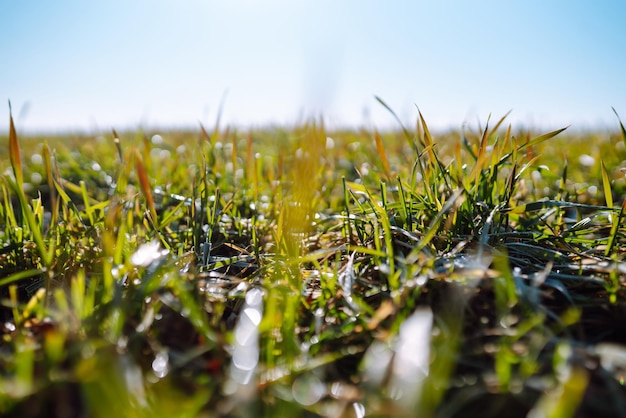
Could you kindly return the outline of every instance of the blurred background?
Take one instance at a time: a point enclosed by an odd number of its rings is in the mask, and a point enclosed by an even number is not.
[[[213,127],[222,105],[222,124],[250,127],[291,124],[322,116],[329,127],[397,128],[392,116],[373,98],[379,95],[409,127],[415,123],[418,106],[432,129],[444,129],[484,123],[490,113],[497,119],[512,109],[510,122],[532,128],[611,129],[618,127],[612,106],[626,119],[626,2],[580,0],[471,1],[279,0],[244,0],[214,1],[184,0],[34,1],[0,1],[0,97],[3,101],[0,122],[0,131],[8,131],[8,99],[11,103],[18,130],[26,133],[89,132],[130,129],[197,128],[199,122]]]

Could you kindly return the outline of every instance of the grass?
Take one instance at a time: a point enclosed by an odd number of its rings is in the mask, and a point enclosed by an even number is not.
[[[623,284],[626,133],[618,116],[616,132],[572,133],[562,129],[540,134],[509,126],[505,117],[472,130],[431,133],[421,112],[414,127],[392,132],[328,131],[317,121],[289,129],[275,128],[248,131],[200,127],[197,132],[117,132],[95,137],[18,138],[12,119],[8,136],[0,140],[1,156],[0,235],[0,415],[5,416],[178,416],[182,417],[253,416],[545,416],[625,416],[626,312]]]

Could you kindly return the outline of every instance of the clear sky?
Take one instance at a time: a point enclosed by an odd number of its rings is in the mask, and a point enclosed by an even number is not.
[[[61,130],[108,131],[112,128],[197,127],[199,121],[212,127],[223,99],[223,123],[242,126],[291,123],[322,114],[329,125],[393,127],[393,118],[374,99],[375,94],[385,100],[408,125],[414,123],[418,106],[431,127],[453,127],[485,121],[490,112],[497,119],[512,108],[511,123],[541,128],[572,127],[617,127],[612,105],[626,121],[626,0],[593,0],[476,0],[401,1],[365,0],[144,0],[70,1],[0,0],[0,130],[8,131],[8,99],[12,102],[15,121],[21,131]]]

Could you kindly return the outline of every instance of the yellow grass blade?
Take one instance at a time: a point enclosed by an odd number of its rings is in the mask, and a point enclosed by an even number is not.
[[[433,168],[435,168],[437,164],[436,156],[433,149],[434,147],[434,143],[431,134],[424,118],[422,114],[418,109],[419,118],[420,120],[420,124],[423,129],[423,141],[425,147],[428,151],[429,160]]]
[[[231,137],[232,151],[232,156],[231,154],[233,181],[235,185],[237,180],[236,178],[236,174],[238,165],[237,160],[238,155],[237,154],[237,135],[233,134]]]
[[[486,153],[489,124],[490,114],[489,116],[481,138],[479,147],[477,155],[477,159],[475,164],[469,176],[470,179],[473,179],[474,184],[478,184],[480,175],[484,167],[486,159]]]
[[[15,227],[18,225],[13,208],[13,205],[5,205],[5,210],[4,214],[5,218],[5,225],[8,226]],[[5,202],[10,201],[9,195],[9,191],[8,187],[10,187],[9,183],[7,178],[3,176],[0,179],[2,180],[2,184],[0,184],[2,191],[1,199]]]
[[[15,127],[11,111],[10,112],[10,123],[9,142],[10,160],[14,173],[18,187],[21,188],[23,187],[23,173],[21,157],[19,145]]]
[[[45,172],[50,195],[50,209],[52,216],[52,220],[51,224],[56,226],[58,219],[58,212],[57,195],[55,189],[53,173],[52,168],[52,161],[51,154],[48,143],[46,142],[43,147],[43,155]]]
[[[374,134],[376,145],[377,151],[380,158],[386,175],[388,180],[391,181],[391,176],[389,163],[386,154],[382,140],[378,132],[376,130]]]
[[[564,131],[569,127],[565,127],[539,136],[532,139],[524,144],[523,143],[520,147],[519,145],[518,151],[520,151],[529,147],[531,147],[552,138]]]
[[[430,133],[424,118],[422,114],[418,108],[418,113],[421,124],[423,128],[423,137],[424,145],[427,147],[432,145],[433,144],[432,137]]]
[[[513,110],[509,110],[505,115],[500,118],[500,119],[495,125],[492,129],[490,135],[496,133],[502,124],[510,114],[512,111]]]
[[[609,177],[607,171],[606,167],[603,161],[601,161],[601,170],[603,183],[604,193],[607,207],[613,207],[614,202],[613,201],[611,186]]]
[[[511,133],[511,124],[509,124],[506,131],[503,143],[503,148],[508,145],[511,141],[512,138]],[[515,161],[517,160],[512,160]],[[500,154],[502,154],[501,152]]]
[[[152,193],[146,170],[144,166],[139,152],[137,151],[135,161],[136,159],[136,169],[141,190],[144,195],[153,222],[156,227],[158,225],[157,218],[157,214]]]

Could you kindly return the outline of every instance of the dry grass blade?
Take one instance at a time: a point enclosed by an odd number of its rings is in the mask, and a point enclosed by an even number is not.
[[[388,180],[391,181],[391,175],[389,163],[386,154],[382,140],[377,130],[374,134],[376,145],[377,151],[383,165],[384,170]]]
[[[513,161],[517,161],[517,154],[518,152],[534,146],[558,135],[567,129],[569,127],[565,127],[536,137],[521,145],[517,145],[517,141],[513,137],[512,139],[515,145],[512,151],[502,156],[499,161],[500,164],[506,161],[513,156]],[[507,137],[510,131],[510,126],[507,132]]]
[[[211,139],[211,135],[209,135],[209,134],[202,123],[200,123],[201,136],[206,140],[210,141]]]
[[[49,267],[53,263],[53,258],[55,243],[51,243],[48,249],[44,241],[41,229],[41,223],[34,213],[33,208],[29,205],[28,200],[23,187],[23,171],[20,150],[17,135],[10,108],[10,121],[9,144],[10,159],[15,177],[15,183],[8,182],[13,188],[19,200],[23,215],[32,237],[40,254],[42,263],[45,267]]]
[[[512,111],[513,110],[509,110],[504,116],[502,116],[494,126],[491,131],[491,134],[493,134],[497,132],[500,127],[511,113]]]
[[[112,131],[115,145],[117,150],[120,163],[124,163],[123,152],[121,146],[121,142],[118,134],[114,128]]]
[[[424,146],[428,151],[429,160],[433,168],[434,168],[438,165],[438,161],[436,155],[434,151],[434,143],[430,131],[422,114],[418,108],[418,113],[421,127],[423,128],[423,141],[421,136],[420,138],[421,142],[426,145]]]
[[[405,137],[415,152],[418,153],[417,145],[415,143],[412,136],[404,126],[399,118],[389,105],[387,105],[379,96],[374,96],[375,98],[384,108],[388,110],[400,126],[403,132]],[[423,142],[421,146],[424,146]]]
[[[12,115],[10,111],[10,125],[9,142],[10,160],[17,183],[18,187],[22,189],[23,183],[23,171],[22,166],[21,155],[16,131]]]
[[[529,147],[531,147],[552,138],[556,136],[567,129],[570,126],[553,131],[547,133],[536,137],[518,147],[518,151],[520,151]]]
[[[474,179],[475,184],[478,184],[480,175],[484,167],[486,159],[487,142],[488,134],[489,119],[488,119],[481,138],[479,148],[478,150],[476,163],[471,172],[469,176],[470,179]]]
[[[139,184],[146,201],[152,220],[155,226],[158,225],[157,220],[157,214],[155,205],[147,173],[142,161],[140,154],[137,151],[136,156],[136,169],[139,181]]]
[[[432,137],[429,130],[424,118],[420,110],[418,108],[418,113],[420,122],[423,129],[423,142],[427,148],[433,144]]]

